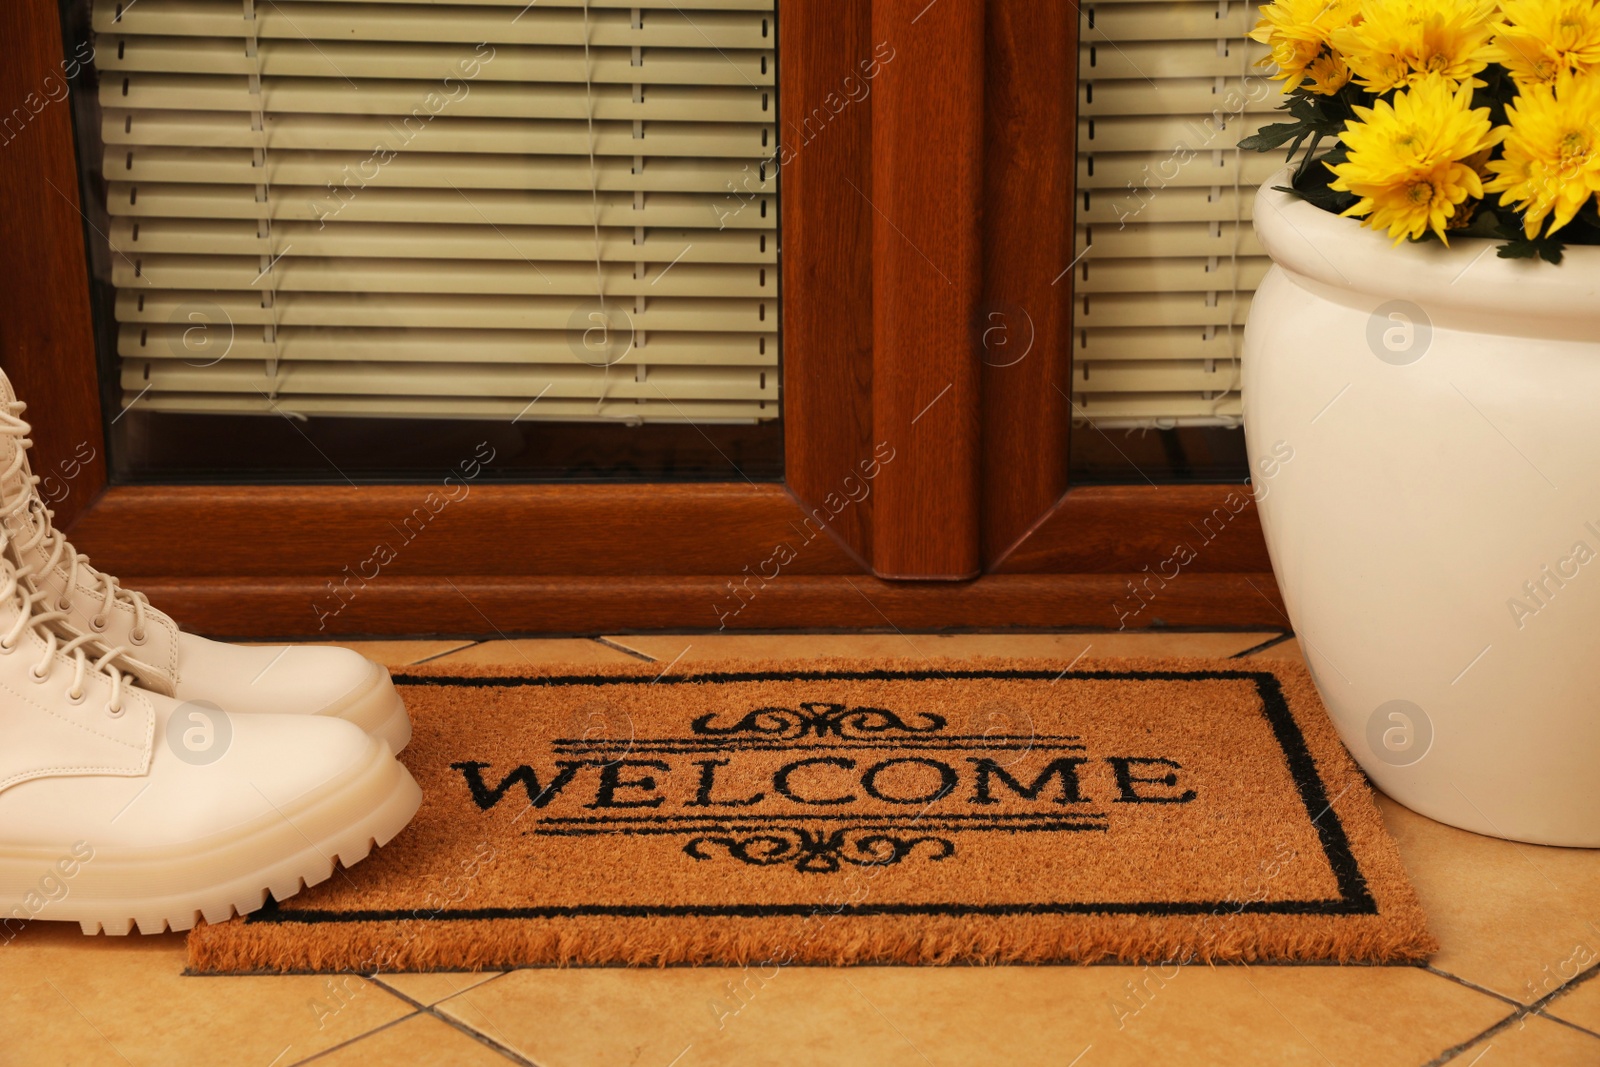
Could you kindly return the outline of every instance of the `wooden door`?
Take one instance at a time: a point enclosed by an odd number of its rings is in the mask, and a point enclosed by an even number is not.
[[[50,0],[17,0],[0,11],[0,100],[16,106],[0,123],[0,361],[31,408],[35,473],[57,479],[56,514],[80,549],[193,629],[232,636],[588,632],[642,629],[1069,627],[1286,627],[1246,485],[1069,486],[1077,9],[1029,0],[781,0],[779,46],[783,227],[785,480],[680,484],[480,484],[390,560],[377,550],[428,488],[420,485],[132,485],[107,482],[105,426],[87,287],[85,232],[69,111],[47,92],[63,54],[58,12]],[[1204,548],[1174,568],[1174,546],[1199,540]],[[1228,535],[1204,538],[1222,515]]]

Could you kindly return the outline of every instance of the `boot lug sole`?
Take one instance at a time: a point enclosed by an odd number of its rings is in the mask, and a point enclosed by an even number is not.
[[[381,745],[375,747],[375,757],[332,792],[289,810],[252,833],[176,860],[169,855],[154,859],[135,851],[99,847],[68,885],[68,894],[31,915],[38,920],[77,921],[85,934],[127,935],[135,929],[147,934],[188,931],[200,921],[218,922],[261,909],[269,891],[280,901],[333,875],[335,859],[348,867],[389,842],[410,822],[423,801],[421,790],[408,771]],[[0,856],[0,886],[12,881],[11,873],[33,872],[37,861]],[[239,872],[240,857],[276,852],[280,859]],[[226,870],[222,877],[209,881],[207,867]],[[145,892],[129,892],[131,886],[149,886]]]

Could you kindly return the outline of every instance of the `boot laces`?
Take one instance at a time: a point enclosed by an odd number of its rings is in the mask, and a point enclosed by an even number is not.
[[[105,710],[113,716],[121,715],[124,709],[122,701],[123,674],[110,663],[125,651],[124,646],[104,647],[93,634],[84,634],[62,642],[49,624],[67,617],[66,611],[45,608],[41,602],[51,595],[48,589],[30,590],[23,581],[24,573],[6,561],[0,561],[3,582],[0,586],[0,601],[14,604],[18,610],[12,624],[0,638],[0,654],[7,654],[16,649],[24,631],[31,630],[44,641],[44,648],[40,659],[30,670],[31,676],[40,683],[48,679],[53,670],[57,653],[72,657],[72,680],[66,694],[69,701],[79,704],[86,696],[85,683],[91,675],[100,674],[110,681],[110,697]],[[84,646],[105,649],[97,658],[90,660]],[[0,532],[0,548],[9,539]]]
[[[31,425],[20,417],[27,403],[14,401],[0,407],[0,433],[15,438],[16,446],[12,459],[0,473],[0,484],[20,482],[21,490],[14,498],[0,503],[0,521],[25,532],[16,541],[21,578],[46,574],[65,562],[68,571],[67,590],[77,591],[80,572],[99,591],[100,609],[93,618],[94,628],[103,630],[117,601],[130,605],[135,617],[130,636],[136,645],[145,640],[148,600],[144,594],[122,587],[116,577],[93,568],[87,555],[76,551],[64,535],[53,526],[53,513],[36,490],[42,479],[31,472],[26,453],[32,446]],[[71,602],[63,597],[48,614],[51,619],[68,620]],[[48,558],[40,563],[33,556],[42,547]]]

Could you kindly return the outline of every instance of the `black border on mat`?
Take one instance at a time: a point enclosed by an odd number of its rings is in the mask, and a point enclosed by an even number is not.
[[[935,903],[888,903],[827,906],[829,913],[852,915],[1001,916],[1027,914],[1123,914],[1170,915],[1210,913],[1348,915],[1377,914],[1378,909],[1354,854],[1276,676],[1269,672],[1236,670],[1142,671],[922,670],[732,671],[647,675],[554,675],[546,677],[504,677],[395,675],[395,684],[474,688],[551,687],[644,684],[721,683],[810,680],[900,680],[927,681],[944,679],[1164,681],[1250,680],[1255,683],[1262,706],[1340,890],[1337,899],[1223,902],[1052,902],[989,904]],[[340,923],[397,921],[451,921],[567,918],[601,916],[633,918],[674,917],[731,917],[754,918],[811,915],[826,907],[818,904],[770,905],[579,905],[544,907],[459,909],[430,912],[395,910],[307,911],[286,910],[269,899],[267,906],[245,917],[247,923]]]

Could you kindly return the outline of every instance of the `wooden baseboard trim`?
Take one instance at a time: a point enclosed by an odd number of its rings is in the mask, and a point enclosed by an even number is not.
[[[1288,625],[1279,591],[1269,573],[1185,573],[1157,588],[1146,575],[995,575],[968,582],[891,582],[863,576],[797,575],[731,588],[726,577],[383,577],[338,595],[320,578],[131,578],[127,581],[192,632],[237,638],[391,636],[424,634],[494,636],[658,630],[740,631],[823,628],[923,631],[954,629],[1027,629],[1280,628]]]

